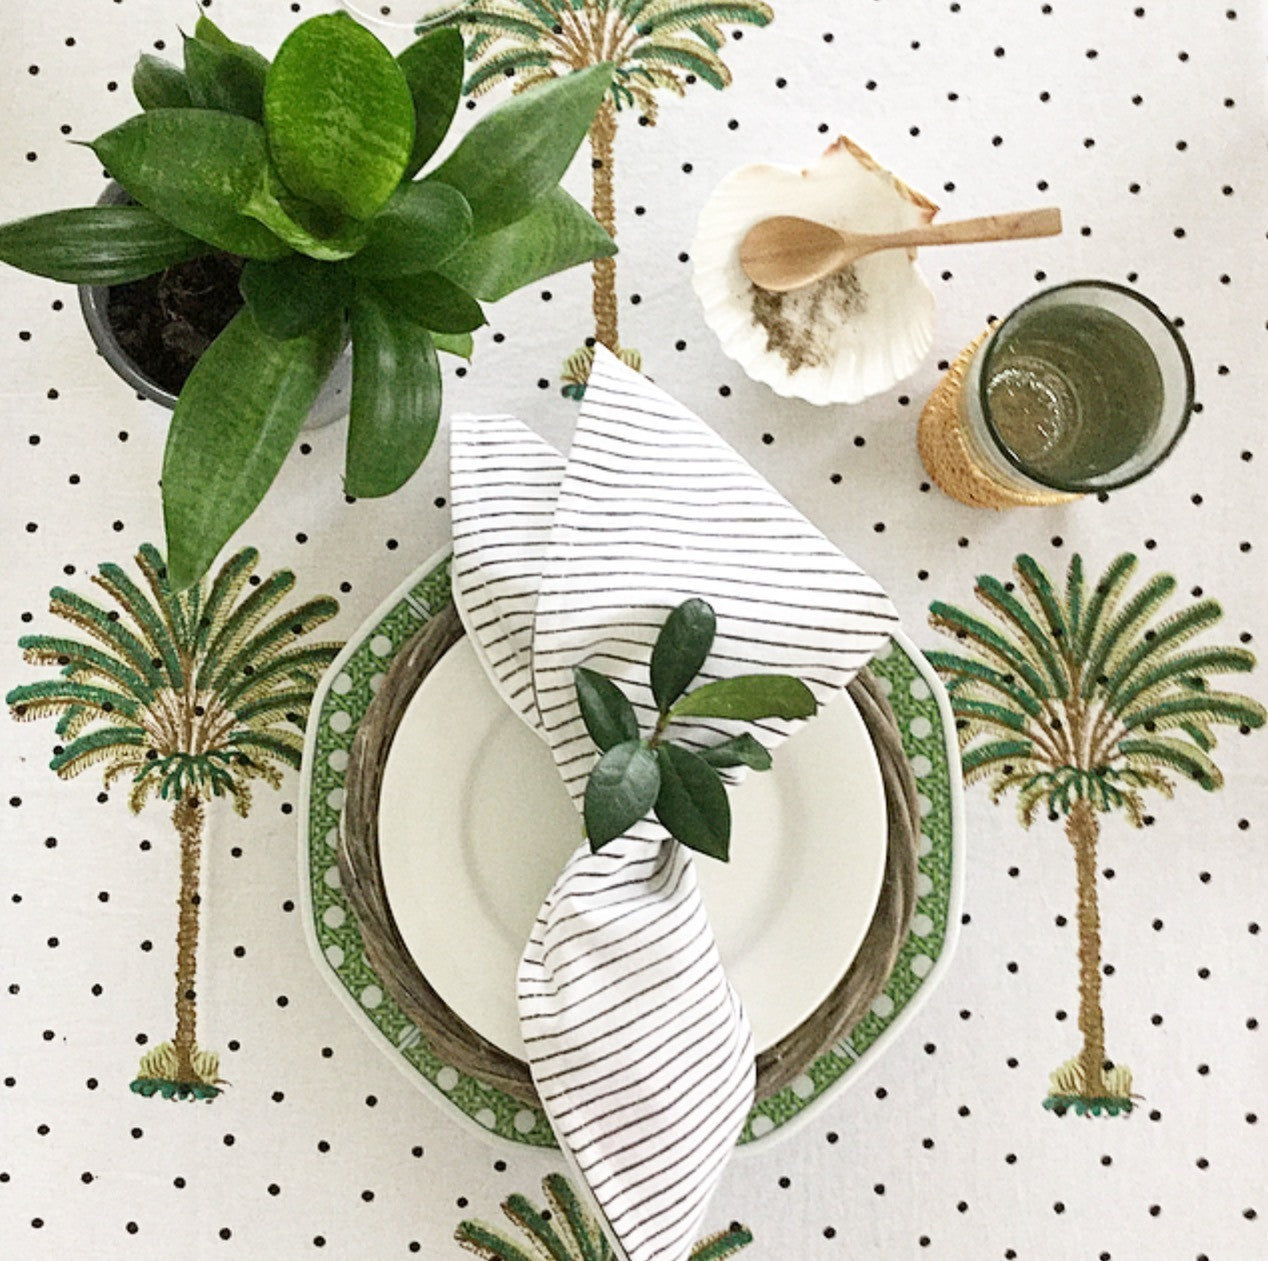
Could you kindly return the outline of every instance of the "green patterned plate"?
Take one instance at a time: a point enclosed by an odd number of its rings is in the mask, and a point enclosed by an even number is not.
[[[441,554],[410,577],[348,642],[316,692],[307,735],[300,798],[300,863],[305,925],[318,967],[369,1034],[413,1080],[422,1082],[486,1133],[520,1144],[552,1148],[556,1142],[544,1114],[469,1076],[436,1056],[366,960],[356,919],[341,889],[336,847],[349,754],[358,727],[395,654],[434,616],[451,603],[448,554]],[[888,694],[919,787],[921,823],[916,906],[911,928],[886,988],[848,1037],[823,1053],[801,1077],[754,1108],[739,1141],[742,1145],[786,1132],[836,1091],[855,1078],[916,1011],[947,965],[958,928],[962,878],[962,804],[954,723],[943,688],[921,653],[900,634],[872,663],[872,671]]]

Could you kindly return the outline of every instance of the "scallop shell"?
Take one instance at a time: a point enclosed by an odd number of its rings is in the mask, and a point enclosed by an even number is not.
[[[803,171],[764,163],[736,169],[719,184],[701,213],[693,249],[693,283],[709,324],[725,350],[754,379],[770,386],[778,395],[802,398],[814,404],[853,403],[884,391],[914,371],[933,346],[934,296],[915,263],[915,251],[889,250],[867,256],[839,275],[785,295],[769,294],[753,285],[740,267],[739,246],[746,233],[758,220],[790,213],[851,231],[884,232],[927,224],[937,212],[937,206],[902,183],[844,135]]]

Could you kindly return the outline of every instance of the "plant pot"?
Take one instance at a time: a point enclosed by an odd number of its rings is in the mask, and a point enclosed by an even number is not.
[[[114,371],[138,393],[170,410],[175,406],[177,395],[152,377],[123,346],[109,315],[111,287],[82,285],[78,287],[81,309],[89,332],[99,352]],[[345,349],[319,394],[303,426],[306,432],[321,428],[347,416],[351,382],[351,350]],[[124,204],[130,200],[120,185],[111,181],[98,199],[98,205]]]

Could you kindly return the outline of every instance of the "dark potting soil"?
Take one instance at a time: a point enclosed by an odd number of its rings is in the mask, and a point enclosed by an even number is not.
[[[133,282],[109,287],[107,317],[120,346],[146,376],[172,394],[178,394],[200,356],[240,309],[244,303],[238,285],[243,260],[233,255],[217,253],[179,263],[161,272]]]

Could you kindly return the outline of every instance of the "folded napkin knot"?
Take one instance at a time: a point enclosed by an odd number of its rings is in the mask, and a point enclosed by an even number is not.
[[[570,453],[566,460],[512,417],[458,417],[453,424],[454,589],[457,607],[486,672],[506,701],[546,742],[578,809],[599,753],[582,719],[573,671],[582,666],[615,678],[632,702],[641,730],[651,730],[659,713],[646,679],[653,644],[670,611],[691,597],[706,600],[717,613],[717,633],[698,678],[705,684],[743,674],[780,672],[802,680],[821,706],[836,697],[885,640],[898,619],[886,595],[698,418],[599,346]],[[698,886],[694,857],[648,816],[596,852],[584,843],[573,853],[544,902],[522,956],[517,985],[522,1034],[532,1076],[560,1143],[626,1261],[684,1261],[753,1101],[756,1048],[741,1004],[724,971]],[[685,723],[673,737],[687,747],[705,749],[746,729],[726,719]],[[763,745],[775,747],[802,723],[777,717],[756,724]]]

